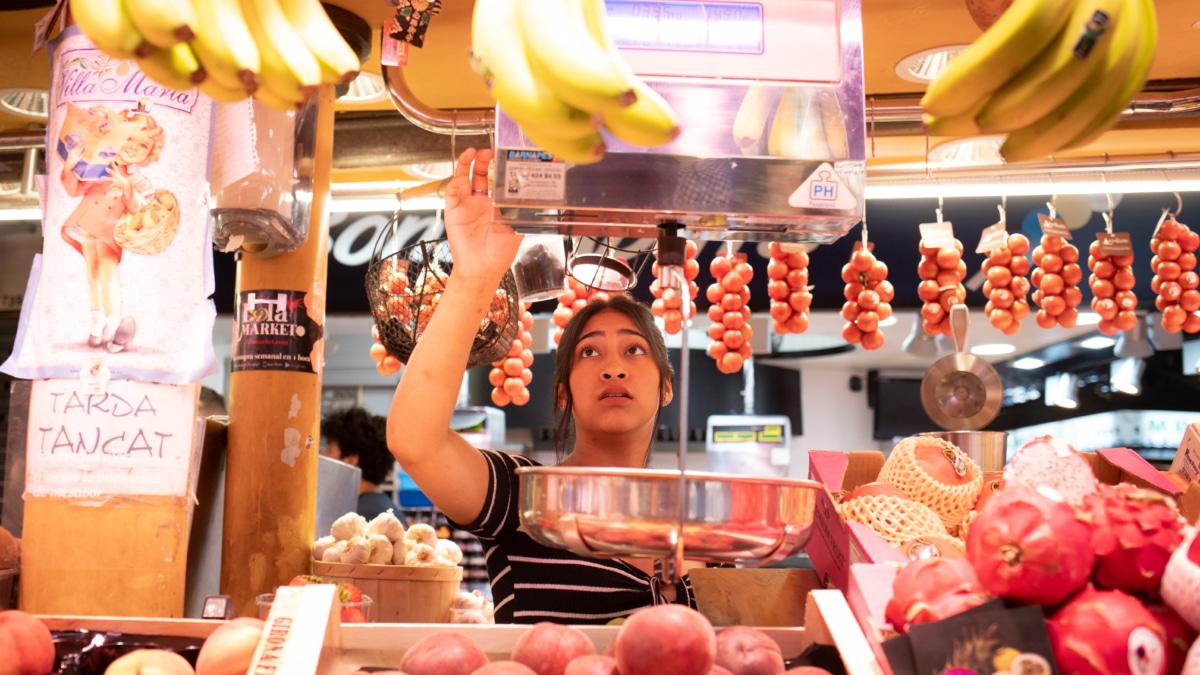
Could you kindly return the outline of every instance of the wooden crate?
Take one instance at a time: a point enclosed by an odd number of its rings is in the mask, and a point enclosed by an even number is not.
[[[360,565],[314,561],[313,574],[338,582],[351,582],[374,601],[373,622],[392,623],[449,623],[451,604],[460,587],[463,571],[462,567],[428,567],[385,565]]]

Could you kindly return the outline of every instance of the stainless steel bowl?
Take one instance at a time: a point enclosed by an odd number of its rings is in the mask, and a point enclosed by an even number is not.
[[[521,521],[526,531],[539,542],[590,557],[636,556],[673,557],[681,526],[685,559],[745,564],[768,564],[802,551],[811,536],[816,496],[823,486],[812,481],[777,478],[763,478],[701,472],[685,472],[686,498],[680,502],[680,471],[598,468],[524,467],[517,470],[521,488]],[[686,503],[685,517],[681,521],[680,508]]]

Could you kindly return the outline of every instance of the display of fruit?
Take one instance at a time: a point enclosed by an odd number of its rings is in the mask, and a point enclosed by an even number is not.
[[[1096,555],[1096,567],[1093,573],[1093,581],[1099,587],[1157,598],[1162,576],[1171,555],[1183,540],[1184,522],[1173,502],[1168,505],[1168,497],[1157,492],[1138,488],[1128,482],[1115,485],[1101,484],[1097,492],[1084,496],[1083,507],[1093,526],[1092,547]]]
[[[1183,672],[1189,648],[1197,640],[1198,632],[1190,626],[1170,607],[1160,602],[1151,602],[1144,605],[1147,610],[1151,613],[1163,628],[1167,653],[1167,675],[1179,675]]]
[[[607,292],[592,288],[572,277],[567,276],[568,290],[558,296],[559,306],[554,310],[551,319],[556,327],[552,337],[555,344],[560,344],[563,330],[577,311],[583,308],[591,300],[606,300],[610,297]]]
[[[751,357],[752,328],[749,323],[751,311],[747,304],[750,298],[749,283],[753,276],[753,268],[747,263],[745,254],[727,252],[716,255],[710,263],[710,272],[716,281],[707,288],[706,297],[711,304],[707,313],[712,323],[707,332],[712,341],[707,352],[715,362],[719,371],[728,374],[739,372],[745,360]]]
[[[110,663],[104,671],[104,675],[194,675],[194,671],[189,661],[176,652],[164,649],[141,648],[125,653]]]
[[[893,449],[880,471],[879,480],[897,488],[914,500],[927,506],[938,515],[946,529],[956,528],[978,499],[983,483],[982,471],[974,461],[953,444],[933,436],[913,436],[901,440]]]
[[[1098,239],[1089,246],[1088,268],[1091,272],[1088,280],[1093,296],[1091,304],[1092,309],[1100,318],[1097,328],[1106,335],[1113,335],[1119,332],[1130,330],[1136,325],[1138,318],[1136,313],[1137,299],[1134,293],[1135,277],[1132,266],[1134,255],[1123,255],[1109,256],[1102,249]]]
[[[709,673],[715,663],[717,647],[716,634],[709,619],[699,612],[683,605],[664,604],[640,609],[630,615],[619,631],[612,646],[612,652],[617,661],[621,675],[701,675]]]
[[[1049,488],[1068,503],[1077,506],[1082,505],[1085,496],[1096,492],[1098,488],[1096,477],[1089,463],[1076,449],[1066,442],[1051,436],[1039,436],[1023,444],[1015,453],[1004,469],[1003,488],[1020,485],[1035,489]]]
[[[941,248],[933,248],[920,244],[921,259],[917,269],[919,276],[922,280],[918,286],[918,296],[923,302],[921,313],[924,323],[924,331],[931,336],[944,335],[952,337],[949,318],[950,308],[966,301],[966,289],[962,282],[966,276],[966,265],[962,258],[963,247],[960,241],[955,239],[953,245]]]
[[[807,330],[809,325],[809,313],[813,297],[808,275],[809,255],[804,245],[770,242],[768,249],[770,258],[767,266],[769,305],[775,334],[800,334]]]
[[[663,320],[663,330],[669,334],[679,334],[684,324],[683,307],[684,301],[677,288],[678,283],[663,278],[665,273],[657,262],[657,247],[654,252],[655,260],[652,266],[652,272],[655,279],[651,284],[650,290],[655,299],[651,305],[652,313]],[[699,289],[695,281],[700,271],[699,263],[696,261],[697,247],[694,241],[686,239],[685,250],[685,263],[683,267],[683,275],[688,291],[688,319],[694,318],[696,311],[695,299]]]
[[[1155,305],[1162,314],[1161,323],[1164,330],[1173,333],[1184,331],[1190,334],[1200,332],[1200,279],[1195,269],[1197,261],[1195,253],[1200,246],[1200,236],[1184,224],[1179,222],[1171,215],[1163,220],[1150,241],[1151,250],[1154,254],[1150,266],[1154,275],[1151,282],[1151,289],[1157,295]]]
[[[502,407],[510,403],[521,406],[529,402],[530,396],[528,386],[532,379],[531,367],[535,358],[530,348],[533,342],[530,331],[535,321],[530,310],[531,303],[524,303],[521,318],[521,331],[514,340],[506,356],[492,363],[492,368],[489,372],[489,382],[493,387],[490,398],[495,405]]]
[[[984,509],[970,526],[966,541],[966,554],[984,588],[992,595],[1019,603],[1051,607],[1068,598],[1088,583],[1095,565],[1095,554],[1091,545],[1092,527],[1070,504],[1047,497],[1039,491],[1022,485],[1010,485],[991,498]]]
[[[0,611],[0,672],[10,672],[14,675],[45,675],[54,671],[57,659],[52,633],[38,617],[20,610],[13,610]]]
[[[350,82],[360,70],[360,57],[347,43],[318,0],[104,0],[70,0],[71,17],[97,48],[112,58],[135,61],[145,75],[165,87],[180,90],[196,88],[216,101],[233,102],[252,96],[279,110],[296,110],[323,85]]]
[[[847,494],[836,507],[843,520],[857,522],[867,526],[888,543],[898,547],[907,542],[927,537],[949,537],[947,529],[938,514],[926,505],[909,498],[891,486],[885,486],[887,490],[877,487],[863,486]],[[868,486],[879,486],[883,483],[872,483]]]
[[[539,147],[565,161],[581,164],[599,161],[607,147],[598,129],[601,125],[614,136],[630,144],[651,147],[668,143],[680,133],[678,118],[665,98],[630,70],[606,29],[604,0],[556,1],[529,4],[512,0],[486,0],[475,3],[472,24],[471,58],[474,66],[502,110],[519,125],[526,137]]]
[[[928,87],[921,103],[931,133],[957,135],[1008,134],[999,151],[1008,163],[1039,159],[1063,150],[1086,145],[1112,126],[1143,86],[1156,51],[1157,20],[1152,0],[1016,0],[978,40],[958,55]]]
[[[864,248],[856,248],[852,253],[850,261],[842,267],[842,279],[846,284],[844,292],[845,301],[840,315],[847,321],[842,331],[842,336],[849,344],[861,344],[866,350],[876,350],[884,345],[884,336],[880,329],[880,322],[892,316],[891,302],[894,296],[892,284],[886,279],[888,271],[886,264],[876,259],[873,253]]]
[[[547,622],[538,622],[516,639],[511,654],[512,660],[525,666],[538,675],[563,675],[568,664],[579,657],[597,654],[592,640],[585,634],[572,626]]]
[[[219,627],[207,637],[197,657],[195,669],[197,675],[245,675],[249,670],[265,625],[264,621],[251,617],[240,617],[228,621]]]
[[[1043,328],[1063,327],[1070,328],[1075,326],[1078,318],[1077,306],[1082,302],[1082,294],[1078,287],[1082,277],[1082,269],[1078,263],[1079,255],[1078,249],[1062,237],[1051,235],[1042,235],[1039,246],[1034,248],[1031,256],[1035,268],[1031,275],[1031,283],[1036,289],[1030,297],[1039,308],[1035,316],[1037,324]]]
[[[783,673],[785,669],[781,648],[770,636],[755,628],[748,626],[729,626],[718,631],[716,635],[716,647],[715,668],[719,667],[734,675],[774,675]]]
[[[1171,556],[1163,573],[1160,592],[1164,602],[1195,630],[1200,631],[1200,538],[1196,527],[1190,527],[1184,540]]]
[[[1047,618],[1047,630],[1059,672],[1083,675],[1109,675],[1113,673],[1134,673],[1150,675],[1166,675],[1168,662],[1165,632],[1160,623],[1137,599],[1118,590],[1098,590],[1088,586]]]
[[[1016,233],[1008,236],[1005,245],[989,251],[982,265],[982,271],[986,278],[981,290],[988,299],[985,305],[985,313],[992,325],[1007,335],[1015,335],[1019,330],[1021,321],[1028,315],[1030,310],[1027,298],[1030,288],[1030,283],[1027,277],[1030,270],[1029,260],[1025,256],[1029,249],[1029,239],[1022,234]]]
[[[386,348],[382,343],[379,336],[378,329],[374,324],[371,329],[371,334],[373,341],[369,351],[369,355],[375,363],[377,372],[385,377],[389,377],[397,373],[403,365],[398,358],[388,352]]]
[[[897,574],[893,583],[893,595],[886,605],[885,616],[897,632],[907,632],[910,626],[940,620],[978,606],[989,600],[990,596],[980,583],[971,564],[964,560],[951,560],[943,558],[919,559],[909,563]]]

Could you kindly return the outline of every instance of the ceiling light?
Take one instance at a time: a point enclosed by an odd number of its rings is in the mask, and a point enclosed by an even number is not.
[[[403,167],[406,172],[418,178],[430,180],[436,180],[454,175],[454,162],[446,161],[444,162],[429,162],[406,165]]]
[[[982,196],[1042,196],[1106,192],[1115,194],[1200,191],[1200,169],[1192,168],[1161,169],[1079,170],[1056,172],[1028,170],[1017,171],[1018,167],[993,167],[994,174],[981,169],[970,175],[930,174],[928,164],[922,162],[908,166],[892,166],[890,174],[876,170],[874,178],[868,176],[865,191],[865,199],[952,198]]]
[[[1097,350],[1111,347],[1115,344],[1115,340],[1113,338],[1104,336],[1095,336],[1086,339],[1080,342],[1079,346],[1086,349]]]
[[[1003,343],[988,343],[975,346],[970,349],[971,353],[976,355],[987,356],[1003,355],[1013,353],[1016,349],[1014,345]]]
[[[930,149],[928,155],[928,159],[931,163],[958,166],[1002,164],[1004,160],[1000,154],[999,149],[1005,138],[1004,136],[982,136],[976,137],[951,140],[940,144]]]
[[[925,332],[923,325],[923,318],[918,314],[914,319],[913,326],[909,334],[902,343],[902,351],[911,355],[924,358],[935,358],[938,353],[938,346],[934,337]]]
[[[361,71],[349,84],[346,93],[337,98],[338,103],[355,104],[367,104],[382,101],[387,98],[387,90],[381,75],[366,71]]]
[[[895,73],[901,78],[908,81],[923,84],[929,83],[942,73],[950,61],[970,45],[959,44],[936,47],[920,51],[902,58],[895,66]]]
[[[1154,349],[1148,338],[1146,322],[1146,317],[1139,316],[1133,328],[1120,334],[1117,339],[1114,348],[1114,355],[1119,358],[1135,357],[1142,358],[1147,358],[1153,355]]]
[[[11,88],[7,89],[0,89],[0,110],[6,113],[31,120],[45,122],[48,117],[48,91],[44,89],[24,88]]]
[[[1024,370],[1032,370],[1040,368],[1045,365],[1045,361],[1032,357],[1023,357],[1016,360],[1011,364],[1013,368]]]
[[[1047,406],[1055,406],[1072,409],[1077,408],[1079,404],[1078,395],[1078,378],[1072,373],[1060,373],[1046,378],[1045,385],[1045,394],[1044,401]]]
[[[1101,318],[1096,312],[1083,311],[1078,313],[1076,324],[1078,326],[1082,326],[1097,325]]]
[[[1110,385],[1113,390],[1123,394],[1140,395],[1141,391],[1142,377],[1146,365],[1144,359],[1133,357],[1114,360],[1110,366]]]

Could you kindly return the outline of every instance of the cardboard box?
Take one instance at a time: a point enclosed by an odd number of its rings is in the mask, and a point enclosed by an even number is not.
[[[117,112],[102,104],[86,109],[68,101],[66,114],[57,140],[56,149],[60,159],[66,159],[70,150],[82,144],[83,156],[73,169],[79,180],[94,181],[105,177],[116,156],[130,136],[131,130],[139,128],[141,124],[131,124],[124,121]]]
[[[1176,455],[1170,467],[1170,471],[1176,472],[1182,475],[1194,484],[1200,481],[1200,424],[1192,423],[1187,427]]]
[[[1113,485],[1126,481],[1142,488],[1158,491],[1174,498],[1184,519],[1194,525],[1200,518],[1200,484],[1192,477],[1186,490],[1181,489],[1135,451],[1124,447],[1099,450],[1095,452],[1081,453],[1089,462],[1099,482]],[[1180,455],[1193,451],[1189,437],[1197,425],[1193,424],[1189,428],[1175,461],[1180,463]],[[1195,438],[1196,448],[1200,450],[1200,438]]]

